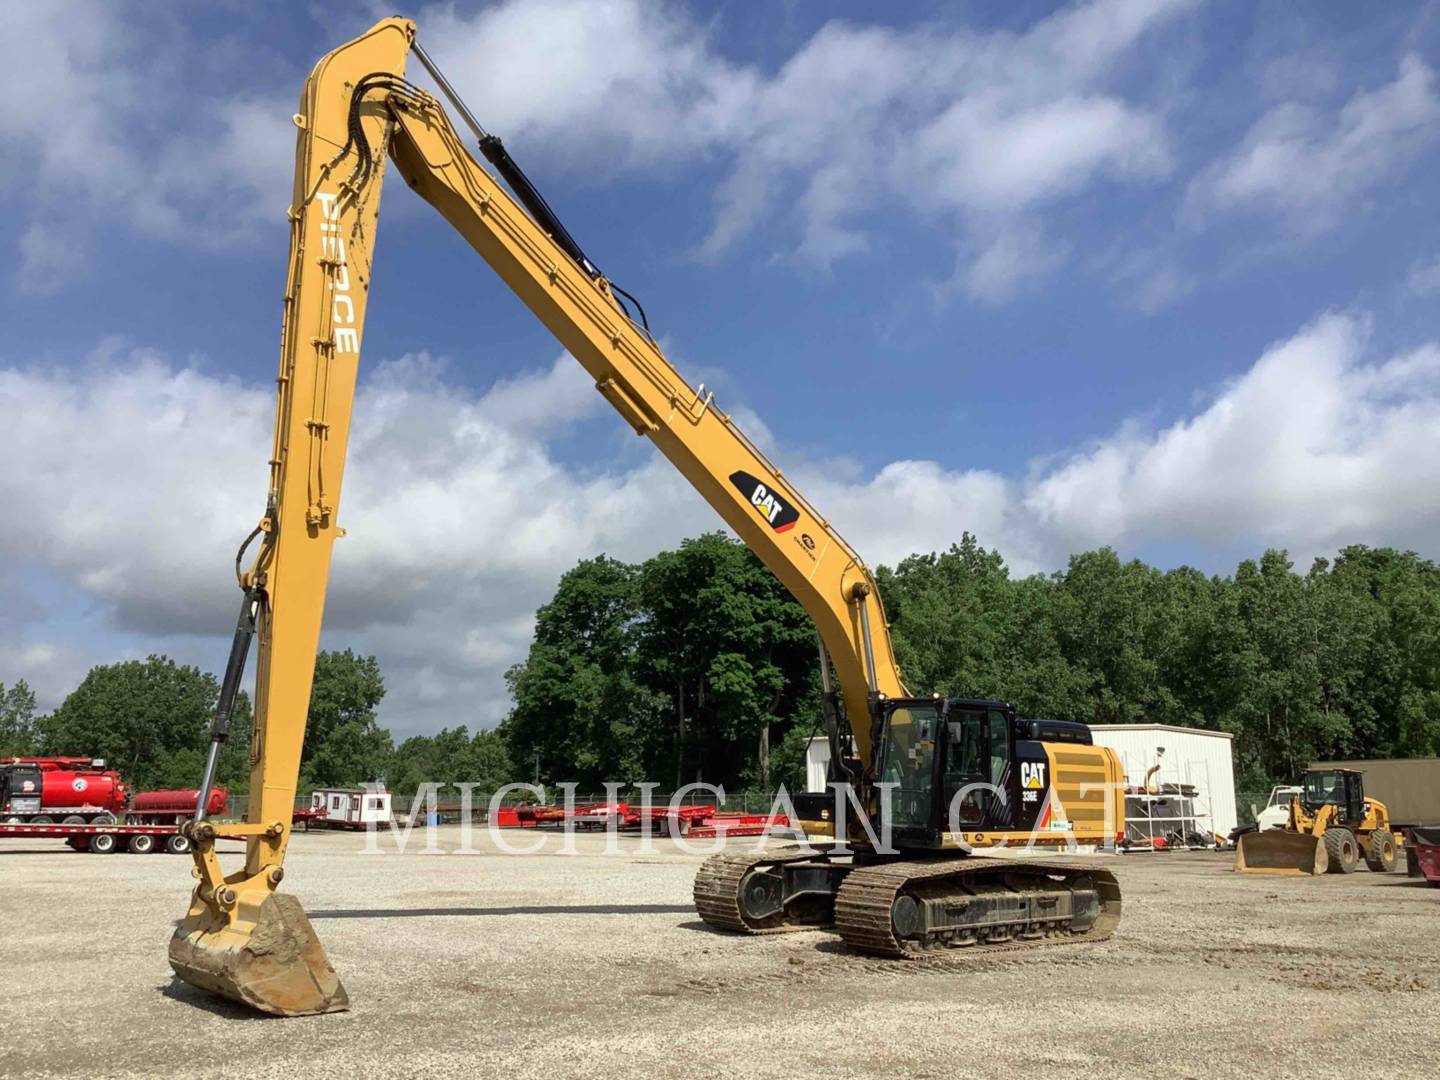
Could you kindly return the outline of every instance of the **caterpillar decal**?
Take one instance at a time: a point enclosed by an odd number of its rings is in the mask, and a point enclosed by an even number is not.
[[[793,527],[799,516],[798,510],[778,493],[768,488],[766,484],[744,471],[736,471],[729,476],[731,482],[751,504],[760,516],[767,521],[775,532],[782,533]]]
[[[1029,790],[1042,790],[1046,787],[1045,778],[1045,769],[1046,763],[1041,761],[1021,763],[1021,772],[1022,788]]]

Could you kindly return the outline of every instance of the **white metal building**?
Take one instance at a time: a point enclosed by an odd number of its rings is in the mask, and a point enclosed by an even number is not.
[[[1199,821],[1212,832],[1227,836],[1237,823],[1232,748],[1233,735],[1229,733],[1159,724],[1125,724],[1121,725],[1091,725],[1094,743],[1115,750],[1120,759],[1128,784],[1137,787],[1144,783],[1147,770],[1156,765],[1160,766],[1150,783],[1192,785],[1198,790],[1193,805]]]
[[[814,736],[808,742],[806,748],[806,792],[826,792],[826,779],[830,756],[828,736]]]

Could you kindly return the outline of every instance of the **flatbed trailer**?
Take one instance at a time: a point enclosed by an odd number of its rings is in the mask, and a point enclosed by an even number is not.
[[[189,839],[182,835],[178,825],[140,824],[117,825],[7,824],[0,826],[0,839],[14,839],[50,837],[62,839],[74,850],[102,854],[123,850],[137,854],[145,854],[156,851],[174,854],[187,854],[191,846]]]
[[[772,830],[794,831],[787,815],[729,813],[720,811],[713,805],[686,805],[674,808],[662,804],[643,807],[619,803],[579,805],[568,811],[563,806],[529,806],[501,808],[494,823],[499,827],[562,828],[567,826],[590,829],[609,828],[612,822],[620,832],[641,831],[662,835],[675,831],[677,835],[697,839],[724,836],[754,836],[768,834]]]

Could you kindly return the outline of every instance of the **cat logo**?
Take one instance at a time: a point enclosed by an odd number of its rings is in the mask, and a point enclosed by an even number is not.
[[[751,504],[759,515],[778,533],[783,533],[793,527],[799,517],[798,510],[789,504],[787,500],[764,483],[744,471],[736,471],[729,476],[731,482]]]
[[[1045,786],[1045,772],[1046,764],[1042,762],[1021,762],[1021,778],[1022,788],[1029,790],[1043,790]]]

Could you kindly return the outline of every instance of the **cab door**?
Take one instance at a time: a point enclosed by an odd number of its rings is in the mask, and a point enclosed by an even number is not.
[[[1358,825],[1365,819],[1365,802],[1362,777],[1357,773],[1345,772],[1341,774],[1344,784],[1344,808],[1347,824]]]
[[[982,831],[1008,828],[1013,821],[1016,789],[1012,719],[1005,710],[982,704],[951,703],[946,708],[943,774],[944,815],[948,829],[957,824],[963,831]]]
[[[880,780],[887,788],[889,813],[887,822],[892,843],[899,848],[938,846],[942,819],[937,790],[940,760],[941,710],[939,701],[921,699],[887,703]]]

